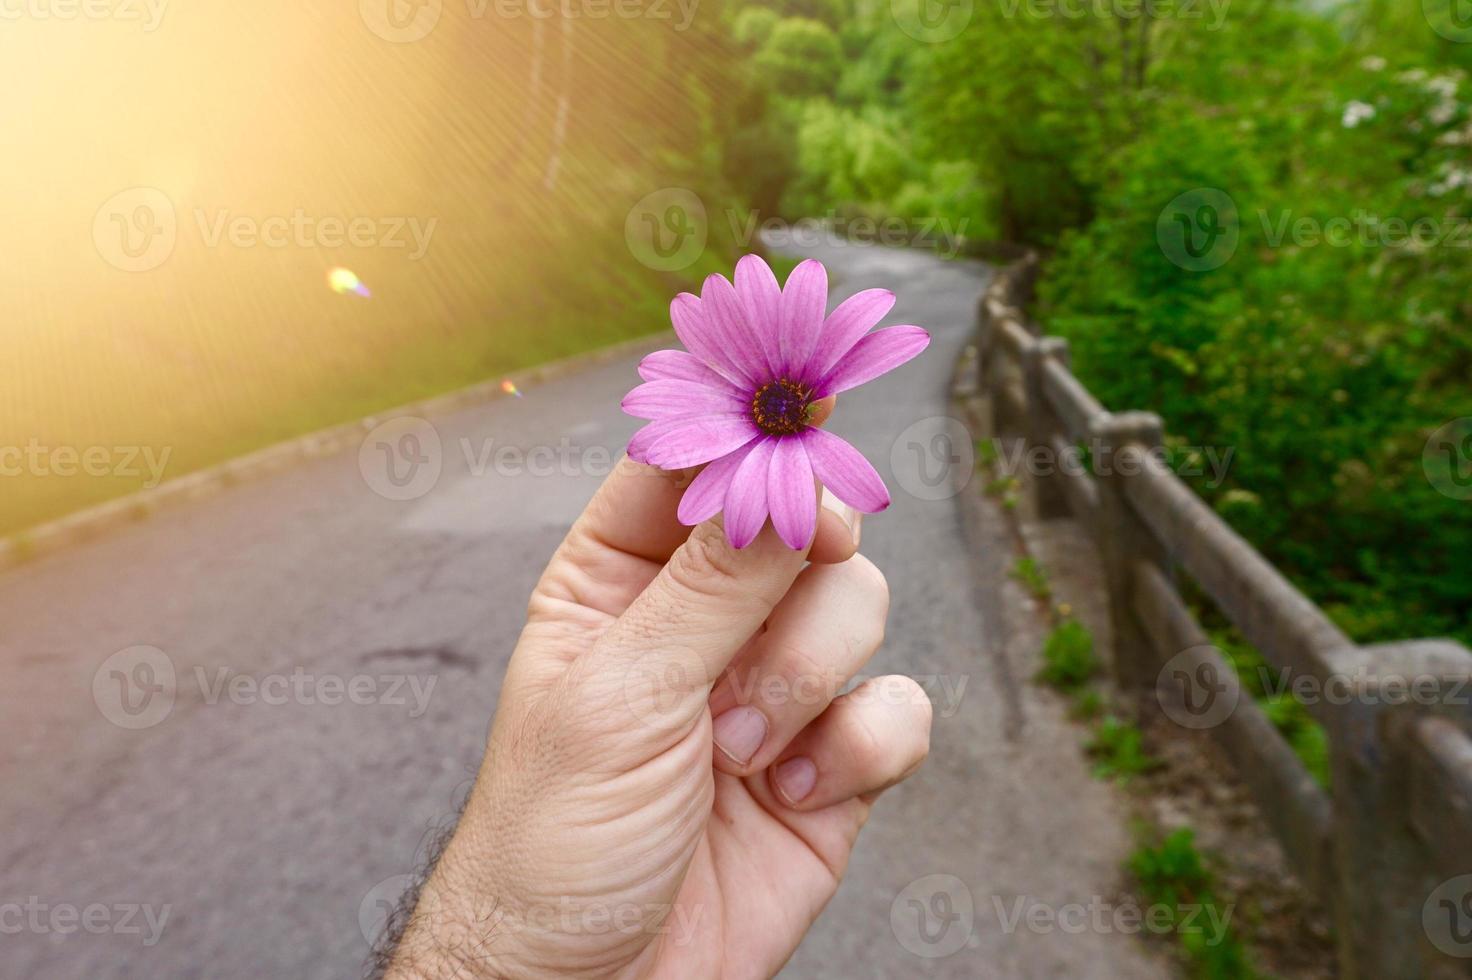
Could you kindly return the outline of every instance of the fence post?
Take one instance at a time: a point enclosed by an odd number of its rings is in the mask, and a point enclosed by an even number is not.
[[[1043,367],[1051,359],[1069,367],[1070,356],[1067,342],[1062,337],[1039,337],[1034,345],[1026,351],[1022,366],[1028,413],[1025,422],[1026,438],[1031,447],[1040,447],[1047,451],[1037,454],[1046,467],[1051,459],[1051,471],[1030,474],[1037,516],[1043,520],[1073,516],[1060,482],[1065,478],[1057,470],[1062,461],[1052,457],[1053,438],[1059,427],[1044,393]],[[1030,452],[1023,455],[1024,461],[1033,458]]]
[[[1007,273],[1005,302],[1020,311],[1025,310],[1032,304],[1035,296],[1035,287],[1039,269],[1039,258],[1036,252],[1029,250],[1008,269]]]
[[[1157,450],[1163,443],[1163,423],[1154,413],[1132,411],[1109,414],[1093,425],[1093,467],[1099,486],[1098,539],[1107,583],[1114,652],[1113,661],[1115,678],[1121,690],[1130,692],[1154,684],[1159,660],[1149,638],[1133,613],[1132,602],[1136,564],[1142,561],[1158,565],[1168,578],[1173,577],[1167,552],[1135,514],[1125,495],[1125,483],[1139,468],[1141,452]]]
[[[1422,923],[1426,905],[1449,869],[1439,868],[1412,824],[1410,758],[1405,746],[1414,722],[1429,712],[1453,716],[1464,725],[1472,724],[1466,681],[1472,674],[1472,653],[1451,641],[1417,640],[1363,647],[1332,658],[1331,682],[1323,696],[1345,702],[1333,717],[1331,732],[1335,896],[1334,919],[1341,976],[1346,980],[1410,979],[1451,975],[1455,962],[1438,953]],[[1331,687],[1343,689],[1337,698]]]
[[[989,298],[992,291],[989,287],[982,295],[978,303],[975,341],[977,356],[974,367],[976,388],[986,415],[987,437],[995,437],[997,428],[995,421],[993,370],[992,362],[996,355],[995,330],[989,308]]]
[[[1026,435],[1030,406],[1025,404],[1020,407],[1021,415],[1007,397],[1009,389],[1016,385],[1014,378],[1020,376],[1022,355],[1014,355],[1005,341],[1001,341],[996,334],[1001,321],[994,321],[990,343],[991,355],[986,366],[987,376],[987,389],[991,394],[993,434],[998,436],[1005,435]]]

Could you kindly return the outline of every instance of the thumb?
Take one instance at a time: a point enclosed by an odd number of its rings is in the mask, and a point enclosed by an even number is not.
[[[589,655],[589,668],[637,675],[654,688],[647,694],[660,702],[659,717],[674,726],[689,723],[704,707],[711,688],[734,656],[761,627],[806,563],[806,551],[795,551],[784,544],[768,524],[748,547],[736,549],[728,542],[719,520],[698,525],[648,586],[601,637]]]

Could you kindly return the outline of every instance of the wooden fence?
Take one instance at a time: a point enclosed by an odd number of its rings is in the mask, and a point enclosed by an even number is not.
[[[1156,699],[1177,724],[1211,731],[1230,757],[1299,875],[1332,912],[1341,975],[1393,980],[1472,976],[1472,652],[1450,640],[1422,640],[1359,647],[1176,476],[1162,453],[1162,419],[1150,413],[1108,411],[1072,374],[1066,341],[1044,335],[1023,314],[1038,261],[1030,256],[999,273],[980,303],[978,331],[978,385],[990,408],[993,434],[1020,437],[1036,462],[1031,485],[1040,517],[1075,517],[1095,539],[1106,570],[1114,643],[1113,670],[1119,686]],[[1175,584],[1179,574],[1187,575],[1279,673],[1326,728],[1331,746],[1331,790],[1317,783],[1200,627]]]

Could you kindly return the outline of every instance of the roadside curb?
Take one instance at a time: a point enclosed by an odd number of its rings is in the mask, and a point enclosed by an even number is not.
[[[508,379],[516,389],[531,389],[625,357],[649,352],[672,345],[673,333],[665,330],[516,372],[441,395],[389,409],[352,421],[303,435],[159,484],[154,488],[133,493],[18,532],[0,542],[0,572],[67,547],[95,539],[118,527],[135,524],[173,505],[200,500],[249,481],[281,471],[296,463],[327,457],[350,448],[384,421],[401,416],[437,417],[509,397],[502,385]]]

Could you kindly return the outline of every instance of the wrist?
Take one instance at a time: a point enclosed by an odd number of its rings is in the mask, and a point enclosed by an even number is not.
[[[464,894],[447,887],[441,876],[442,867],[438,867],[420,889],[384,976],[388,980],[508,980],[520,976],[507,961],[507,932],[503,923],[504,915],[497,902],[477,898],[475,892]]]
[[[637,929],[614,927],[570,897],[531,901],[496,877],[494,863],[457,853],[466,841],[452,841],[421,888],[384,976],[388,980],[566,980],[577,977],[604,980],[640,980],[648,975],[656,944],[644,944]],[[503,853],[500,848],[477,847],[477,854]]]

